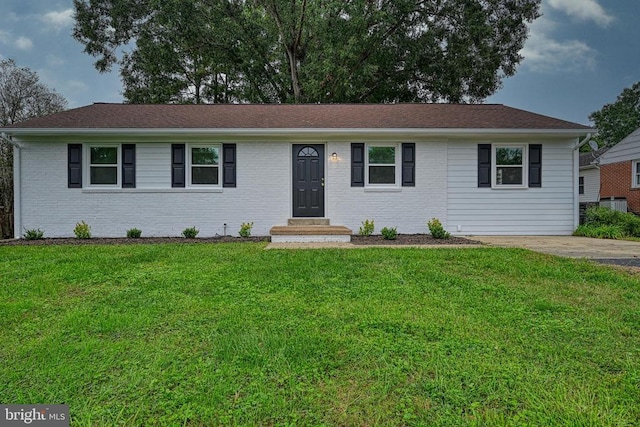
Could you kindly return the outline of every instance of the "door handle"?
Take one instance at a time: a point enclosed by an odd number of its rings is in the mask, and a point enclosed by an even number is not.
[[[325,180],[324,176],[321,180],[321,186],[324,187],[325,185]]]

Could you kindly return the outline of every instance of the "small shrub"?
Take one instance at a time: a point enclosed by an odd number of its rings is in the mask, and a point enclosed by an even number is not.
[[[199,232],[199,231],[195,226],[193,227],[185,228],[182,233],[183,237],[188,238],[196,238]]]
[[[38,240],[43,239],[44,235],[44,232],[38,228],[39,229],[25,229],[25,231],[23,235],[24,239],[29,240]]]
[[[249,237],[251,236],[251,232],[254,222],[249,222],[251,223],[242,223],[239,232],[240,237]]]
[[[623,227],[616,225],[599,225],[583,224],[576,229],[573,234],[575,236],[580,236],[593,238],[612,239],[620,239],[626,236]]]
[[[126,234],[128,238],[140,238],[141,236],[142,231],[141,230],[136,228],[132,228],[132,229],[127,230]]]
[[[375,228],[374,224],[374,220],[366,220],[362,222],[362,226],[359,229],[359,235],[364,236],[369,236],[374,233]]]
[[[605,207],[596,206],[588,209],[586,213],[586,218],[585,225],[593,227],[610,226],[614,226],[619,227],[623,234],[622,237],[629,236],[640,237],[640,218],[632,213],[622,212]],[[604,232],[602,229],[600,232]]]
[[[431,234],[433,238],[438,239],[446,239],[450,238],[450,233],[445,230],[441,223],[437,218],[434,218],[427,223],[427,224]]]
[[[79,222],[81,223],[77,223],[74,229],[74,233],[77,239],[90,239],[91,237],[91,228],[88,224],[83,221]]]
[[[397,227],[390,228],[386,227],[385,227],[381,229],[381,233],[384,239],[387,240],[395,240],[397,237]]]

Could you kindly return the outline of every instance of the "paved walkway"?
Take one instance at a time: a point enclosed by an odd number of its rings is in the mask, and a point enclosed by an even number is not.
[[[476,240],[490,246],[505,247],[517,247],[564,257],[592,259],[601,262],[640,267],[640,242],[588,238],[569,236],[471,236],[470,239]],[[366,248],[372,246],[362,245],[354,245],[350,243],[270,243],[266,249],[307,249],[330,248]],[[444,248],[479,247],[476,245],[435,245],[431,246],[419,246],[426,248]]]
[[[640,267],[640,242],[618,240],[598,239],[570,236],[473,236],[473,240],[478,240],[488,245],[503,247],[518,247],[559,256],[577,258],[585,258],[597,260],[625,260],[628,265],[638,264]]]

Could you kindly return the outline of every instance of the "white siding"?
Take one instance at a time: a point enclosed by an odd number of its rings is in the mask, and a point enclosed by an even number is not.
[[[448,149],[448,218],[447,229],[453,233],[476,235],[566,235],[572,233],[574,224],[573,217],[574,197],[573,174],[573,153],[571,141],[564,142],[543,143],[542,154],[542,187],[522,189],[497,189],[477,187],[477,142],[450,142]],[[461,231],[457,233],[458,225]]]
[[[599,198],[600,190],[600,169],[596,168],[580,169],[579,176],[584,178],[584,193],[579,196],[580,203],[591,202],[598,202],[600,197]]]
[[[639,128],[619,143],[613,147],[602,156],[600,160],[600,164],[608,164],[632,160],[636,160],[640,159],[640,128]]]

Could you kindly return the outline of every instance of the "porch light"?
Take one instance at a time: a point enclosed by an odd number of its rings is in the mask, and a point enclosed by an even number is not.
[[[338,156],[336,152],[333,152],[331,156],[331,158],[333,161],[337,161],[338,160]]]

